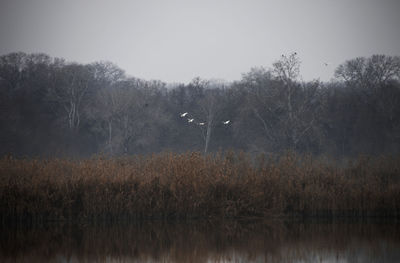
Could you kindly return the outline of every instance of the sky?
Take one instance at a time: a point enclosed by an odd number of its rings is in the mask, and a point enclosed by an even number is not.
[[[123,69],[128,75],[149,80],[156,79],[171,83],[182,82],[187,83],[197,76],[207,79],[239,80],[243,73],[249,72],[251,68],[263,66],[268,69],[283,54],[297,53],[302,63],[300,70],[301,78],[306,81],[317,79],[328,81],[333,77],[335,67],[349,59],[361,56],[367,57],[375,54],[400,55],[400,0],[111,0],[0,0],[0,55],[18,51],[30,53],[43,52],[55,57],[62,57],[71,62],[88,63],[101,60],[113,62]]]

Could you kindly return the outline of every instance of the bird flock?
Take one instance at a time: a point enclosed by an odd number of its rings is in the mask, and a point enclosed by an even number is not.
[[[205,124],[205,122],[196,122],[194,118],[191,118],[188,112],[183,112],[185,113],[180,113],[180,117],[183,118],[187,117],[186,118],[188,123],[194,123],[200,126],[204,126]],[[222,124],[227,125],[232,121],[229,120],[224,120],[226,121],[222,121]]]

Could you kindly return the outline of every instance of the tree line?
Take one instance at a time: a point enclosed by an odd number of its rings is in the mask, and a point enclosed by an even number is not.
[[[145,80],[129,76],[115,64],[103,61],[87,64],[73,63],[43,54],[28,54],[20,52],[0,56],[0,155],[11,154],[17,156],[88,156],[94,154],[118,155],[172,151],[179,152],[190,151],[213,152],[226,149],[241,150],[252,153],[278,153],[287,150],[335,156],[352,156],[360,154],[397,154],[400,150],[400,56],[374,55],[368,58],[361,57],[348,60],[337,67],[334,80],[329,82],[314,81],[302,81],[299,74],[301,63],[296,53],[283,55],[267,69],[262,67],[254,68],[243,74],[241,79],[231,83],[195,78],[188,84],[167,84],[158,80]]]

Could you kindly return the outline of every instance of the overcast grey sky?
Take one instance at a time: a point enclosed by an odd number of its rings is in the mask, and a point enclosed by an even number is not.
[[[132,76],[148,79],[158,79],[169,82],[187,82],[196,76],[229,80],[239,80],[242,73],[248,72],[251,67],[258,66],[270,67],[281,55],[296,51],[302,61],[301,74],[304,80],[319,78],[326,80],[330,79],[336,66],[350,58],[375,54],[400,55],[400,0],[183,0],[0,0],[0,55],[15,51],[34,52],[42,52],[71,61],[86,63],[101,60],[108,60],[114,62]],[[323,65],[324,61],[331,64],[327,67]]]

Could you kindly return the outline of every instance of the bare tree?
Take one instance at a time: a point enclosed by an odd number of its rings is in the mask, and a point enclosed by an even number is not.
[[[369,109],[373,109],[373,113],[370,113],[369,120],[376,118],[372,115],[379,113],[379,125],[376,126],[382,129],[382,125],[386,126],[386,132],[382,136],[386,136],[391,141],[390,145],[394,145],[399,138],[398,133],[400,129],[400,121],[398,117],[399,112],[398,107],[400,101],[398,85],[400,78],[400,56],[374,55],[368,58],[361,57],[349,60],[338,66],[336,70],[335,75],[339,80],[343,81],[346,87],[350,89],[357,90],[360,94],[357,98],[361,105],[360,107],[364,107]]]
[[[270,151],[275,151],[281,149],[288,149],[298,150],[300,143],[304,148],[307,144],[305,138],[312,132],[317,131],[316,127],[318,111],[316,109],[318,102],[319,82],[314,82],[311,84],[303,84],[298,81],[300,62],[296,53],[287,56],[283,55],[278,61],[274,63],[271,72],[262,68],[254,69],[249,73],[244,75],[242,81],[239,85],[246,89],[246,102],[242,112],[243,116],[253,117],[254,121],[258,122],[265,139],[265,147]],[[255,148],[259,148],[260,142],[255,142],[259,145]]]
[[[201,132],[204,148],[204,153],[208,153],[212,134],[215,127],[222,122],[221,115],[224,105],[224,101],[222,95],[224,87],[223,83],[216,82],[208,80],[203,80],[199,78],[195,78],[189,85],[189,88],[193,91],[195,91],[196,96],[192,98],[194,103],[193,108],[193,113],[190,114],[194,117],[194,125],[198,126],[198,127]]]
[[[245,102],[242,106],[240,114],[242,120],[240,122],[249,123],[248,119],[251,116],[261,125],[262,133],[267,141],[268,146],[263,146],[268,148],[275,147],[279,142],[279,134],[277,131],[276,127],[282,107],[278,100],[280,91],[279,88],[278,83],[273,77],[271,72],[266,70],[263,68],[252,68],[250,72],[243,75],[243,78],[241,82],[237,84],[240,88],[245,90],[245,94],[241,95],[245,98]],[[256,144],[251,147],[260,148],[260,142],[256,142]]]
[[[400,57],[398,56],[373,55],[370,59],[369,57],[366,68],[368,78],[370,83],[376,87],[381,87],[387,84],[393,80],[400,80]]]
[[[121,93],[120,89],[116,88],[118,82],[123,81],[125,77],[124,71],[112,63],[108,62],[96,62],[91,64],[93,71],[94,81],[98,91],[95,94],[91,106],[87,108],[87,114],[93,119],[97,119],[104,120],[107,125],[107,151],[113,154],[113,145],[112,141],[113,135],[113,125],[120,111],[121,105],[126,104],[126,99]]]
[[[316,99],[319,82],[315,82],[309,87],[304,86],[297,81],[299,75],[300,65],[300,61],[296,53],[293,53],[288,56],[282,55],[281,59],[273,64],[273,72],[277,80],[281,82],[284,92],[284,99],[286,106],[284,109],[287,114],[286,118],[282,120],[285,132],[288,142],[289,148],[296,150],[299,143],[305,135],[313,129],[318,111],[312,107],[314,102],[319,101]]]
[[[24,71],[28,65],[28,55],[22,52],[12,53],[0,57],[0,80],[7,89],[11,91],[14,91],[21,87],[21,85],[23,78]]]
[[[218,106],[218,101],[217,92],[214,91],[216,90],[207,90],[206,92],[205,90],[205,95],[199,102],[200,108],[205,121],[206,126],[205,133],[203,132],[204,146],[204,153],[208,153],[209,145],[210,141],[212,132],[215,125],[216,117],[219,105]],[[203,130],[203,126],[200,126],[201,129]]]
[[[133,78],[116,81],[113,85],[103,88],[97,93],[95,106],[92,110],[92,118],[104,124],[101,129],[106,138],[106,152],[113,154],[126,154],[134,152],[134,146],[143,145],[149,145],[159,129],[160,125],[165,124],[168,120],[165,115],[162,107],[162,103],[157,101],[159,97],[158,90],[160,89],[159,85],[153,86],[154,82],[148,82]]]
[[[296,85],[296,81],[299,75],[300,67],[300,61],[298,57],[297,58],[297,53],[293,53],[287,56],[285,55],[281,55],[281,59],[274,63],[273,64],[273,72],[277,79],[282,82],[285,89],[288,118],[289,122],[293,122],[293,105],[292,98]]]
[[[56,72],[56,76],[49,90],[49,97],[56,103],[62,106],[65,113],[69,130],[75,132],[78,130],[81,122],[81,108],[85,98],[93,81],[92,68],[88,65],[68,64],[59,68]]]
[[[396,56],[374,55],[369,58],[360,57],[346,61],[346,62],[338,66],[335,72],[335,76],[340,80],[344,80],[348,86],[375,89],[380,87],[386,84],[392,80],[400,80],[400,57]]]

